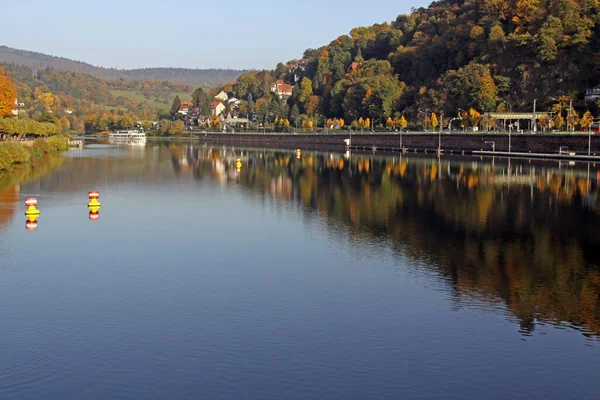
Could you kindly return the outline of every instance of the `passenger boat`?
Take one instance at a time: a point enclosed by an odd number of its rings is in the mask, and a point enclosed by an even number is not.
[[[137,130],[124,130],[120,131],[116,131],[109,134],[109,139],[141,139],[145,140],[146,136],[145,132],[141,132]]]
[[[141,145],[145,144],[146,140],[146,136],[145,132],[141,132],[137,130],[123,130],[121,131],[116,131],[109,134],[109,143],[114,144],[124,144]]]

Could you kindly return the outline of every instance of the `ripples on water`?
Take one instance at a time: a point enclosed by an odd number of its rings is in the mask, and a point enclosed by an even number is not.
[[[317,153],[239,149],[167,143],[132,149],[95,144],[66,155],[64,163],[43,176],[21,181],[15,196],[14,181],[0,188],[0,359],[0,398],[470,398],[594,397],[597,393],[598,334],[600,330],[600,303],[598,171],[595,167],[555,168],[554,164],[494,160],[494,164],[476,159],[427,159]],[[36,233],[23,230],[22,199],[28,195],[38,195],[42,212]],[[102,206],[98,223],[87,220],[87,190],[99,189]],[[234,159],[242,157],[243,167],[237,172]]]

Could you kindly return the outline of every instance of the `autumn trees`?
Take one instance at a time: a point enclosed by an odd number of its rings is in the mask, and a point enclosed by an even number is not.
[[[3,68],[0,67],[0,118],[6,117],[11,115],[12,111],[15,107],[15,103],[17,98],[17,92],[15,87],[6,74]]]
[[[529,1],[472,0],[457,2],[434,2],[429,7],[415,9],[411,14],[398,16],[394,22],[356,28],[320,48],[307,50],[302,60],[294,60],[286,64],[279,63],[275,72],[247,73],[233,87],[234,96],[244,99],[251,93],[255,101],[268,97],[269,84],[280,78],[294,86],[294,93],[288,101],[285,117],[293,121],[303,116],[322,115],[351,122],[352,116],[368,117],[384,126],[389,118],[396,120],[402,115],[416,125],[421,119],[418,112],[435,113],[441,126],[440,114],[456,116],[459,109],[468,110],[473,109],[480,113],[486,126],[490,125],[489,112],[503,111],[502,100],[512,103],[516,112],[530,110],[534,99],[548,112],[552,100],[566,93],[574,99],[584,90],[600,83],[594,79],[600,72],[597,61],[600,39],[593,32],[599,29],[600,7],[597,0],[543,0]],[[559,117],[566,120],[563,125],[576,126],[575,113]],[[600,106],[590,105],[591,112],[599,112]],[[574,106],[580,109],[587,106],[581,101]]]
[[[25,66],[10,64],[4,66],[16,88],[22,116],[31,118],[38,121],[50,119],[56,123],[60,121],[61,131],[84,131],[84,121],[89,114],[100,115],[107,113],[114,115],[127,115],[135,121],[150,121],[156,119],[160,108],[168,109],[176,93],[181,96],[191,93],[191,87],[177,82],[148,80],[142,81],[136,80],[129,81],[123,80],[107,81],[86,74],[63,71],[50,68],[42,68],[35,71]]]

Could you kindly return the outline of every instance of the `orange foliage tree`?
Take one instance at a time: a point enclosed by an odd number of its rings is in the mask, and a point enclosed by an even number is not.
[[[10,116],[15,105],[15,101],[17,98],[17,92],[15,87],[8,77],[5,73],[3,68],[0,67],[0,118]]]

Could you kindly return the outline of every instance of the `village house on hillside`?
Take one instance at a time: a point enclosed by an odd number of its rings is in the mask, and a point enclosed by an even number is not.
[[[288,72],[292,74],[294,78],[294,83],[298,83],[300,81],[306,70],[306,60],[302,59],[303,60],[300,60],[296,63],[291,64],[290,63]]]
[[[181,102],[181,104],[178,113],[185,115],[188,115],[193,106],[193,102]]]
[[[223,102],[228,100],[228,96],[226,92],[222,91],[220,93],[215,96],[215,99],[219,100]]]
[[[597,86],[591,89],[587,89],[585,97],[585,101],[588,102],[592,102],[597,100],[600,99],[600,85]]]
[[[212,102],[211,103],[212,116],[216,117],[221,115],[226,108],[224,104],[220,101],[217,100]]]
[[[25,104],[23,103],[19,103],[17,98],[16,98],[14,103],[15,105],[14,109],[11,110],[12,115],[17,116],[18,116],[20,107],[24,107]]]
[[[286,100],[290,97],[291,97],[293,92],[293,88],[290,84],[286,84],[281,80],[279,80],[275,82],[275,84],[271,87],[271,91],[277,95],[281,99]]]

